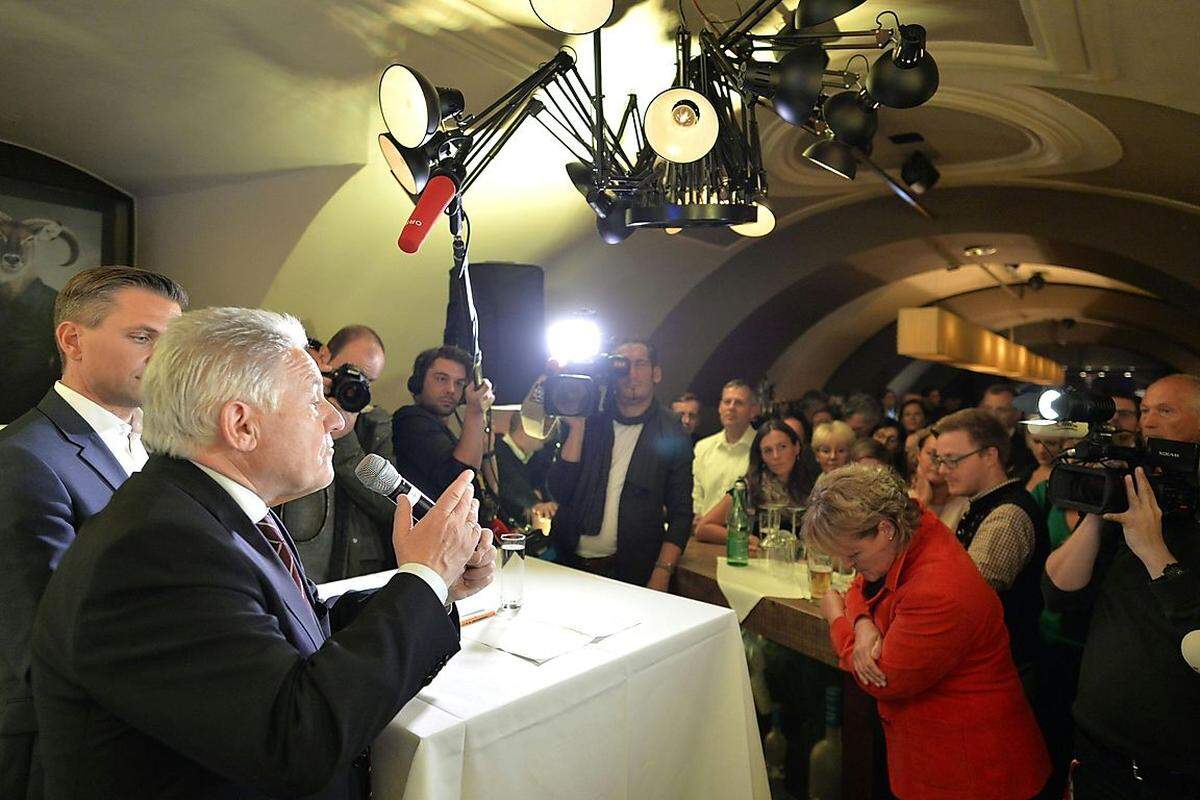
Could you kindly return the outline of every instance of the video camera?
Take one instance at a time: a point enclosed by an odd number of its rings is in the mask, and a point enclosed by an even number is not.
[[[566,365],[566,369],[571,371],[547,376],[543,386],[545,412],[552,416],[586,417],[601,409],[609,387],[620,377],[628,375],[630,366],[627,357],[613,354],[600,354],[587,363]]]
[[[322,377],[331,379],[331,387],[328,396],[333,397],[344,411],[356,414],[371,403],[370,381],[358,368],[351,364],[345,364],[331,371],[321,371]],[[315,356],[323,346],[319,340],[309,337],[308,346]]]
[[[1124,479],[1138,466],[1143,467],[1164,516],[1195,516],[1200,503],[1200,444],[1150,438],[1143,449],[1113,443],[1114,429],[1107,424],[1115,412],[1115,404],[1108,396],[1069,389],[1044,391],[1038,401],[1039,412],[1050,424],[1027,425],[1034,436],[1054,436],[1056,430],[1080,431],[1086,426],[1085,438],[1060,456],[1050,475],[1048,496],[1055,506],[1096,514],[1119,513],[1129,508]]]

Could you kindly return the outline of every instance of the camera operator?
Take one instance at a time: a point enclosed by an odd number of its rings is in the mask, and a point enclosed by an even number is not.
[[[495,400],[490,381],[485,380],[476,388],[469,378],[473,367],[471,356],[463,349],[449,344],[423,351],[416,357],[407,386],[416,403],[401,408],[393,415],[392,432],[396,464],[398,471],[430,497],[438,497],[465,468],[478,473],[486,450],[485,431],[486,413]],[[465,401],[465,412],[461,423],[461,436],[456,436],[445,422]]]
[[[384,409],[369,404],[357,412],[348,412],[332,394],[328,399],[344,419],[344,427],[334,433],[334,482],[321,490],[284,504],[276,509],[293,537],[302,562],[310,578],[319,583],[373,573],[395,567],[391,544],[391,532],[395,506],[386,498],[367,489],[356,477],[355,469],[366,453],[375,453],[393,462],[391,438],[391,417]],[[376,331],[364,325],[348,325],[336,332],[327,343],[309,351],[324,374],[349,365],[358,370],[368,387],[383,373],[386,362],[385,347]],[[327,376],[325,380],[327,395],[335,389]],[[310,339],[310,345],[320,344]]]
[[[643,340],[622,341],[615,352],[629,360],[629,373],[617,378],[605,401],[605,408],[587,418],[564,417],[569,432],[549,476],[550,489],[560,504],[551,532],[562,562],[570,566],[665,592],[688,538],[692,519],[692,446],[677,417],[655,400],[654,387],[662,378],[655,348]]]
[[[1140,467],[1124,480],[1129,509],[1120,513],[1086,517],[1077,531],[1048,558],[1043,586],[1048,609],[1064,611],[1092,609],[1092,619],[1085,645],[1074,713],[1076,724],[1074,788],[1077,800],[1096,798],[1179,800],[1200,797],[1200,679],[1181,655],[1180,642],[1185,635],[1200,627],[1200,526],[1185,514],[1164,519],[1145,471]],[[1193,443],[1200,442],[1200,377],[1173,374],[1149,386],[1142,405],[1141,430],[1143,436]]]

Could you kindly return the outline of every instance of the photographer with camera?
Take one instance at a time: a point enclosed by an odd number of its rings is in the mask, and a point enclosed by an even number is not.
[[[548,478],[551,491],[560,504],[551,532],[562,562],[566,565],[665,592],[689,536],[692,517],[692,446],[677,417],[655,399],[654,388],[662,378],[655,348],[646,341],[630,339],[620,343],[615,352],[628,360],[628,373],[618,376],[608,391],[604,407],[588,417],[564,417],[569,432]]]
[[[391,544],[391,530],[395,507],[388,499],[367,489],[355,476],[355,468],[367,452],[377,454],[392,462],[391,417],[385,410],[371,404],[370,386],[383,372],[386,362],[384,346],[376,331],[364,325],[348,325],[335,332],[326,345],[309,338],[309,352],[323,374],[326,395],[343,420],[343,427],[332,434],[334,441],[334,481],[324,489],[281,505],[276,510],[291,533],[308,576],[318,583],[363,575],[395,567]]]
[[[1200,627],[1200,528],[1194,514],[1198,497],[1190,498],[1190,513],[1162,513],[1163,490],[1156,492],[1144,467],[1139,466],[1123,480],[1128,509],[1116,513],[1088,514],[1076,532],[1047,559],[1043,586],[1047,607],[1057,611],[1091,611],[1092,619],[1084,649],[1074,713],[1076,762],[1073,779],[1075,799],[1192,800],[1200,795],[1200,678],[1180,651],[1183,638]],[[1200,443],[1200,377],[1178,374],[1161,379],[1148,388],[1142,404],[1141,429],[1143,437],[1182,443]]]
[[[465,468],[479,473],[487,446],[485,431],[486,415],[494,400],[491,383],[487,379],[477,388],[471,381],[472,357],[464,350],[451,344],[424,350],[416,357],[407,386],[416,403],[400,408],[392,417],[392,432],[396,466],[399,472],[430,497],[438,497]],[[461,421],[461,435],[457,437],[445,423],[463,403],[466,410]]]

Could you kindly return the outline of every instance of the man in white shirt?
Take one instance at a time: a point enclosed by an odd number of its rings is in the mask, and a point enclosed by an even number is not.
[[[723,430],[698,442],[694,449],[693,472],[693,512],[696,517],[702,516],[717,505],[738,478],[743,477],[748,470],[750,449],[755,435],[751,422],[760,412],[760,401],[753,389],[741,379],[730,380],[723,388],[719,408],[719,415]]]
[[[147,455],[141,441],[141,377],[158,336],[187,303],[186,292],[169,278],[155,273],[121,267],[86,269],[70,279],[56,298],[54,314],[56,344],[63,364],[62,377],[37,405],[0,432],[0,776],[0,798],[41,797],[41,772],[35,753],[37,734],[30,683],[30,639],[34,613],[43,589],[81,524],[106,506],[114,490],[146,463]]]
[[[617,380],[605,399],[605,408],[587,418],[566,418],[567,437],[548,477],[549,488],[560,505],[551,532],[561,562],[576,568],[666,592],[690,531],[691,444],[677,417],[654,398],[655,387],[663,377],[656,350],[648,341],[632,339],[621,342],[614,351],[629,360],[629,372]]]

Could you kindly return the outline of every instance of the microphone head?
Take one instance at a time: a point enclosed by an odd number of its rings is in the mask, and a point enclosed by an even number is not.
[[[397,489],[401,481],[401,477],[395,467],[383,457],[376,454],[367,454],[355,468],[356,477],[369,490],[382,495],[389,496]]]

